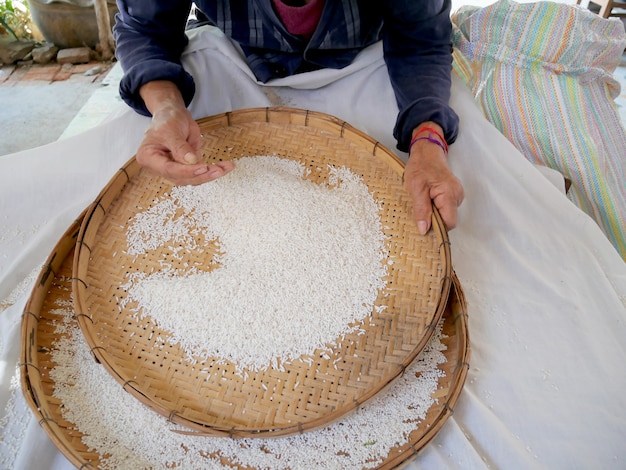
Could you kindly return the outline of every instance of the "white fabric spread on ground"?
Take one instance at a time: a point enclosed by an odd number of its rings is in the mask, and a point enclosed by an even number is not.
[[[468,378],[452,416],[432,442],[424,448],[407,468],[466,469],[542,469],[625,468],[626,391],[626,265],[595,223],[540,174],[483,116],[468,90],[458,79],[453,80],[451,103],[462,119],[458,141],[450,147],[449,162],[465,187],[466,199],[460,208],[458,226],[450,234],[453,265],[467,296],[472,353]],[[5,298],[47,255],[66,229],[136,149],[149,120],[128,112],[91,131],[48,146],[0,158],[0,209],[4,223],[27,236],[20,240],[0,240],[0,298]],[[240,58],[230,53],[218,31],[207,29],[193,33],[183,62],[194,75],[210,64],[192,108],[197,118],[238,108],[286,104],[336,115],[393,149],[391,133],[397,110],[380,50],[376,47],[359,56],[354,67],[339,77],[331,70],[279,80],[264,88],[251,79]],[[29,429],[16,452],[14,469],[66,470],[73,467],[63,459],[32,417]],[[10,394],[8,389],[19,355],[19,319],[24,297],[0,314],[0,334],[8,347],[0,359],[0,409],[4,409]],[[220,83],[220,93],[212,93],[210,83]],[[319,87],[322,73],[329,83]],[[293,80],[301,89],[288,88]],[[36,235],[29,230],[41,223]]]

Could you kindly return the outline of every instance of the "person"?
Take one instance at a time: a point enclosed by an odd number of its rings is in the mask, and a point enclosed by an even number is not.
[[[448,146],[455,141],[460,119],[449,105],[452,58],[450,0],[433,0],[426,2],[395,0],[371,2],[367,0],[306,0],[298,2],[282,0],[201,0],[195,3],[199,15],[218,27],[241,48],[254,75],[263,84],[273,79],[323,68],[342,68],[350,64],[361,50],[382,40],[385,62],[398,107],[398,114],[393,133],[398,149],[409,154],[404,173],[404,184],[412,199],[414,216],[420,233],[425,234],[431,226],[432,202],[436,206],[449,230],[457,224],[457,209],[464,197],[462,183],[452,172],[447,161]],[[181,64],[181,55],[187,43],[185,31],[192,3],[178,0],[162,0],[151,2],[140,0],[118,0],[119,11],[114,28],[118,58],[124,71],[119,92],[123,100],[140,114],[153,117],[136,154],[138,163],[176,184],[202,184],[220,177],[233,169],[234,164],[229,161],[208,165],[199,159],[200,130],[187,108],[195,94],[195,81]]]

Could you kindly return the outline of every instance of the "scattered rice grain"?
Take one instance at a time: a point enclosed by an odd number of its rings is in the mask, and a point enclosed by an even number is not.
[[[218,469],[225,468],[216,454],[236,465],[253,468],[292,469],[322,469],[373,468],[385,459],[393,447],[406,441],[418,422],[423,420],[434,399],[430,397],[437,389],[438,380],[445,374],[437,366],[445,361],[440,324],[427,346],[402,377],[386,390],[340,422],[319,430],[285,438],[232,440],[228,438],[186,436],[171,431],[187,429],[172,424],[151,410],[125,391],[105,370],[94,361],[73,316],[71,307],[54,312],[60,316],[56,331],[59,337],[51,352],[55,366],[49,374],[55,383],[54,396],[64,403],[63,416],[83,434],[82,442],[101,456],[101,469],[172,468]]]
[[[235,169],[224,177],[205,185],[176,187],[148,209],[137,214],[127,230],[128,253],[138,255],[166,246],[183,245],[198,251],[202,248],[194,232],[200,231],[208,242],[216,242],[220,253],[211,261],[220,266],[208,272],[183,273],[162,261],[163,270],[154,274],[130,275],[127,284],[129,299],[137,303],[138,317],[150,316],[158,326],[171,334],[170,342],[179,344],[191,356],[219,356],[250,370],[277,369],[299,357],[333,345],[337,338],[354,331],[364,335],[363,322],[371,313],[378,294],[386,286],[387,252],[378,205],[359,176],[347,169],[329,167],[329,184],[317,184],[304,178],[308,172],[300,162],[268,156],[239,158]]]

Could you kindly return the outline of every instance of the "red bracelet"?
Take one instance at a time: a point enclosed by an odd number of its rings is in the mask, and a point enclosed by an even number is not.
[[[445,139],[442,134],[441,134],[434,128],[429,126],[425,126],[417,129],[416,135],[418,135],[422,132],[424,131],[428,131],[435,134],[447,148],[447,143]]]
[[[409,145],[409,154],[413,144],[420,140],[427,140],[438,145],[443,149],[446,154],[448,153],[448,146],[446,141],[442,135],[435,129],[431,127],[423,127],[418,130],[415,135],[412,139]],[[429,133],[428,137],[419,135],[424,131],[428,131]],[[433,134],[439,138],[437,139],[433,138]]]
[[[438,139],[434,138],[429,135],[430,136],[423,136],[419,137],[419,136],[415,137],[411,142],[409,148],[409,153],[410,153],[412,145],[416,142],[422,140],[426,140],[432,143],[436,144],[441,147],[443,151],[447,154],[448,151],[446,146]]]

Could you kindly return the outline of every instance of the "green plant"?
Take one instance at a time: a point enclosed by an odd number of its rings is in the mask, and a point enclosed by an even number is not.
[[[32,24],[27,2],[18,0],[0,0],[0,25],[17,40],[18,39],[28,39],[32,38]]]

